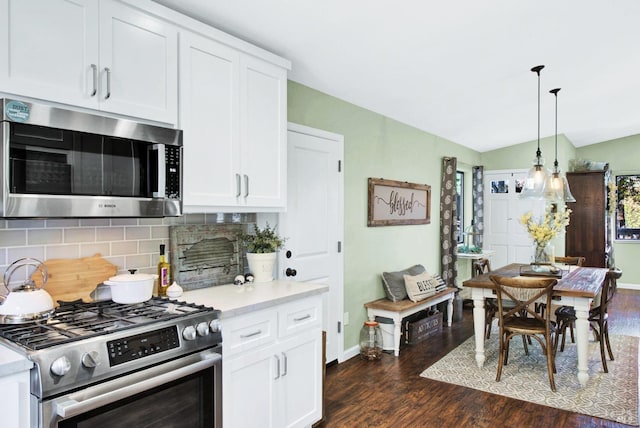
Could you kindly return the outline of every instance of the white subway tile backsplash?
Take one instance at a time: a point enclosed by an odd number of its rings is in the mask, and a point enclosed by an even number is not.
[[[94,255],[99,254],[103,256],[107,256],[110,255],[110,245],[107,241],[106,243],[96,243],[80,244],[80,257],[89,257]]]
[[[100,227],[96,229],[96,241],[100,242],[103,241],[120,241],[125,239],[125,227]]]
[[[70,219],[25,220],[0,219],[0,281],[7,266],[19,258],[30,257],[42,260],[87,257],[100,254],[111,263],[118,267],[118,273],[126,273],[128,269],[136,269],[140,272],[155,273],[159,257],[159,244],[166,244],[166,257],[170,259],[169,227],[173,225],[192,224],[215,224],[240,222],[245,223],[255,223],[256,213],[226,214],[190,214],[180,217],[160,219],[156,218]]]
[[[107,218],[88,218],[86,219],[80,219],[80,226],[84,227],[89,226],[95,227],[104,226],[109,226],[111,221]]]
[[[134,226],[130,227],[125,227],[125,239],[130,240],[151,239],[151,231],[150,227],[146,226]]]
[[[152,240],[143,240],[139,241],[138,251],[140,254],[149,253],[159,253],[159,248],[160,244],[165,244],[166,248],[165,252],[168,252],[169,242],[168,240],[154,239]]]
[[[26,245],[27,241],[26,237],[27,235],[26,230],[0,230],[0,243],[3,247],[22,246]]]
[[[7,227],[10,229],[16,229],[37,228],[43,228],[45,225],[45,221],[43,220],[20,219],[14,220],[7,220]]]
[[[142,255],[135,255],[125,256],[125,265],[124,267],[126,270],[131,269],[140,269],[145,268],[151,266],[151,256],[147,254]]]
[[[78,227],[80,223],[80,219],[47,219],[46,222],[46,227],[51,228],[57,227],[61,228]]]
[[[137,254],[139,252],[138,247],[138,241],[120,241],[116,242],[111,242],[111,250],[109,255],[114,256],[133,254]]]
[[[46,247],[46,259],[56,259],[60,258],[65,259],[72,258],[76,258],[80,257],[80,244],[68,244],[66,245],[51,245]]]
[[[59,244],[63,242],[63,233],[62,229],[29,229],[27,235],[27,242],[29,245],[44,244]]]
[[[94,242],[95,242],[96,234],[96,228],[87,227],[89,228],[72,228],[64,230],[64,242],[67,243]]]
[[[169,239],[169,227],[167,226],[160,226],[154,227],[156,226],[152,227],[151,228],[151,238],[156,239]]]
[[[45,260],[45,246],[25,246],[23,247],[17,247],[9,248],[7,253],[8,263],[12,263],[19,259],[28,257],[37,259],[41,261]]]
[[[164,223],[164,219],[160,218],[142,218],[140,219],[139,220],[139,225],[163,225]]]
[[[114,226],[125,226],[138,225],[138,219],[132,218],[112,218],[111,221],[111,225]]]

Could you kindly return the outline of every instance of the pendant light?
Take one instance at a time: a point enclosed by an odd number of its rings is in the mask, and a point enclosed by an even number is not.
[[[560,173],[557,157],[557,111],[558,113],[557,104],[557,95],[561,88],[556,88],[549,91],[550,93],[554,94],[555,100],[555,157],[553,173],[549,177],[546,184],[545,194],[547,199],[560,202],[577,202],[571,193],[568,182],[565,176]]]
[[[522,191],[519,197],[523,199],[545,199],[545,190],[547,178],[550,175],[544,166],[544,160],[541,155],[540,144],[540,72],[544,67],[544,65],[539,65],[532,68],[531,71],[536,73],[538,78],[538,127],[537,146],[536,157],[533,162],[533,166],[528,172]]]

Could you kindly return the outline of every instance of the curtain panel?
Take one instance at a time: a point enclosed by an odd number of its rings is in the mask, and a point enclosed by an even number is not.
[[[455,287],[457,278],[457,269],[456,265],[457,257],[456,252],[458,228],[457,221],[456,186],[457,158],[444,157],[442,165],[442,176],[440,202],[440,231],[441,253],[441,276],[447,285],[451,287]]]
[[[473,173],[472,178],[472,204],[473,214],[472,221],[474,226],[473,229],[473,245],[480,248],[483,248],[484,218],[484,177],[483,166],[474,166],[472,169]]]

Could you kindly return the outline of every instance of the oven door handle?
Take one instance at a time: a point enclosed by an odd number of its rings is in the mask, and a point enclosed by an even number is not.
[[[74,394],[70,395],[68,400],[56,403],[55,412],[62,418],[71,418],[117,401],[121,399],[129,397],[203,370],[213,366],[221,361],[221,354],[213,353],[204,357],[205,359],[183,367],[131,384],[134,374],[114,381],[115,384],[122,383],[114,388],[105,393],[93,395],[87,390]]]

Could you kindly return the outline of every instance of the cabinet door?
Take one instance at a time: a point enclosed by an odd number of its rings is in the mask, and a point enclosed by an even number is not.
[[[0,413],[2,416],[2,421],[1,425],[6,427],[25,428],[32,426],[30,423],[30,379],[29,370],[15,373],[0,378],[0,388],[3,396],[0,402]]]
[[[232,206],[237,204],[240,191],[240,169],[238,139],[239,92],[238,88],[239,68],[239,55],[237,51],[206,38],[188,33],[181,33],[180,42],[180,126],[184,131],[184,200],[185,210],[207,211],[207,207],[218,206]]]
[[[241,160],[243,177],[243,200],[248,206],[282,208],[286,208],[286,70],[250,56],[243,56],[242,60],[241,75],[241,113],[240,122],[242,155]]]
[[[281,404],[275,400],[274,391],[275,384],[280,376],[280,361],[277,355],[275,346],[271,346],[252,351],[238,357],[230,358],[223,363],[223,426],[236,428],[269,427],[281,427],[275,421],[275,413]]]
[[[322,418],[322,352],[321,329],[313,329],[297,336],[281,344],[281,377],[276,381],[278,397],[277,402],[281,403],[281,409],[282,427],[290,427],[309,426]]]
[[[0,92],[27,96],[86,107],[97,108],[98,32],[98,2],[89,0],[0,0]]]
[[[102,110],[172,124],[177,124],[177,65],[178,39],[175,27],[123,4],[104,0],[100,5],[100,83],[99,94]]]

